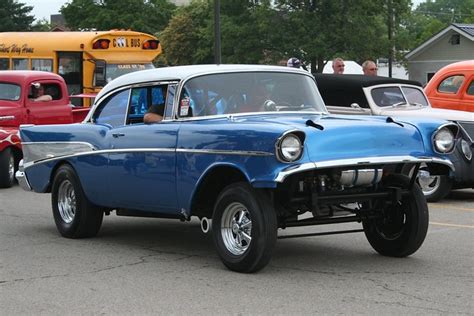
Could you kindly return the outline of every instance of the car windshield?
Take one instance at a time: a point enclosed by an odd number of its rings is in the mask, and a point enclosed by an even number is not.
[[[0,100],[16,101],[20,99],[21,93],[21,89],[19,85],[7,83],[0,83]]]
[[[402,106],[406,107],[411,106],[428,106],[428,102],[425,96],[421,90],[413,87],[402,87],[397,86],[393,87],[386,87],[376,88],[372,89],[371,94],[374,101],[378,106],[383,107],[395,107]]]
[[[125,74],[141,70],[149,69],[153,69],[154,68],[153,64],[149,63],[145,64],[113,64],[107,63],[106,70],[106,74],[107,82],[109,82],[114,79]]]
[[[306,75],[294,73],[274,72],[245,72],[239,73],[214,74],[197,77],[187,81],[181,93],[179,116],[202,116],[218,114],[246,113],[253,112],[284,111],[303,111],[326,112],[326,108],[313,79]]]

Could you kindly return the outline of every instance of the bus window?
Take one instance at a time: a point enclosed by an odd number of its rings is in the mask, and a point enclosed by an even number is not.
[[[53,60],[51,59],[33,59],[31,60],[32,64],[32,70],[37,70],[42,71],[53,72]]]
[[[13,58],[13,70],[28,70],[28,59]]]
[[[140,64],[115,64],[107,63],[106,74],[107,78],[107,82],[109,82],[114,79],[122,75],[140,70],[151,69],[155,68],[154,67],[152,63]]]
[[[7,58],[0,58],[0,70],[9,70],[10,66],[9,59]]]

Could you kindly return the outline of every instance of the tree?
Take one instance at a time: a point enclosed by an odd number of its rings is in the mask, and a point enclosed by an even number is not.
[[[128,29],[153,34],[164,29],[168,23],[176,7],[176,6],[167,0],[103,0],[99,1],[95,0],[71,0],[73,1],[62,6],[60,11],[64,16],[67,26],[73,30],[95,29],[98,30],[123,29]]]
[[[210,29],[212,29],[210,22],[212,18],[212,8],[208,2],[202,1],[192,1],[188,6],[184,6],[178,9],[176,13],[170,21],[169,24],[159,35],[165,57],[168,63],[172,65],[200,64],[205,63],[212,63],[213,59],[213,39]]]
[[[275,0],[277,8],[280,12],[283,23],[282,37],[281,42],[289,56],[295,56],[311,64],[311,72],[321,72],[326,62],[338,56],[362,61],[367,58],[384,55],[388,48],[386,26],[383,9],[383,0],[372,1],[368,0],[347,0],[343,1],[323,0]]]
[[[28,6],[15,0],[2,0],[0,3],[0,32],[17,31],[26,31],[31,30],[32,24],[34,20],[34,16],[29,14],[33,8],[32,6]]]

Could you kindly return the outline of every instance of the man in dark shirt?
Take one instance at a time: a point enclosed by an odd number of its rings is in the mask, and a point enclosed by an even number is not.
[[[145,114],[143,119],[146,124],[159,122],[163,119],[164,109],[164,104],[160,104],[156,105],[152,105],[150,106]]]

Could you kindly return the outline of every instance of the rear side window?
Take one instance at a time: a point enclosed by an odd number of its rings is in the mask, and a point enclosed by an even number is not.
[[[123,126],[125,123],[127,112],[130,90],[127,89],[118,93],[113,95],[103,102],[100,105],[95,112],[93,118],[94,122],[98,124],[102,124],[109,125],[112,127],[116,127]]]
[[[458,91],[464,80],[464,76],[462,75],[453,75],[455,76],[450,76],[444,79],[439,85],[437,90],[441,93],[445,93],[456,94]]]
[[[0,99],[3,100],[16,101],[20,99],[21,93],[21,89],[19,85],[12,84],[8,83],[0,83]]]
[[[163,116],[164,114],[167,90],[167,85],[157,85],[155,86],[144,87],[136,88],[132,89],[130,102],[130,106],[128,120],[128,124],[143,123],[143,118],[145,113],[150,110],[152,112]]]
[[[473,95],[474,97],[474,81],[471,81],[468,88],[466,93],[469,95]]]

